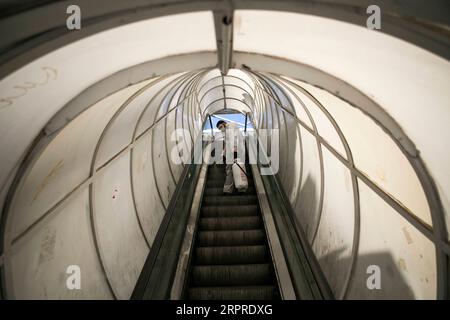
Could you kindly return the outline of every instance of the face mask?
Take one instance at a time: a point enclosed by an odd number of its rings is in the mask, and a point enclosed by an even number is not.
[[[226,130],[225,126],[221,126],[220,130],[221,132],[225,132]]]

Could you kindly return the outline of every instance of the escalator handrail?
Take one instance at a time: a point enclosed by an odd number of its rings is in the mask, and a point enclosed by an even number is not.
[[[156,235],[148,256],[145,262],[140,275],[131,296],[131,300],[144,299],[168,299],[170,294],[173,279],[177,266],[181,247],[187,222],[189,215],[195,189],[200,172],[201,164],[196,164],[192,160],[189,164],[185,164],[183,171],[160,226]]]
[[[297,296],[301,299],[334,299],[331,289],[310,246],[302,227],[296,222],[294,212],[290,203],[279,180],[278,173],[271,175],[261,175],[263,183],[272,211],[275,223],[283,249],[294,248],[285,257]],[[259,153],[254,153],[258,155],[258,167],[264,166],[259,160],[263,159],[263,163],[269,163],[267,154],[262,146],[250,143],[252,149],[257,148]],[[306,277],[308,284],[303,283]]]

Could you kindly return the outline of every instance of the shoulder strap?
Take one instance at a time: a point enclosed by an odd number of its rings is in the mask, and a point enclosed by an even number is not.
[[[246,176],[248,179],[248,176],[244,169],[238,164],[236,160],[234,160],[234,162],[241,170]]]

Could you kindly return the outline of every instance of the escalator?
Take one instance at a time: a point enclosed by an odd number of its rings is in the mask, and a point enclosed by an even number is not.
[[[225,180],[225,165],[214,164],[209,166],[204,193],[202,201],[196,236],[192,252],[192,261],[185,294],[187,299],[202,300],[229,300],[263,300],[280,298],[277,282],[254,184],[249,165],[246,169],[249,179],[249,189],[244,193],[223,194],[222,190]]]
[[[225,164],[188,164],[184,170],[167,210],[130,299],[243,300],[312,299],[333,299],[333,296],[302,230],[294,227],[293,213],[286,195],[283,192],[276,175],[261,175],[259,166],[246,164],[249,186],[245,193],[222,194],[225,180]]]

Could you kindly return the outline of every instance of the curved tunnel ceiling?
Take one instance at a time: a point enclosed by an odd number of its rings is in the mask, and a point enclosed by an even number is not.
[[[280,132],[280,180],[337,298],[364,298],[357,280],[365,275],[364,265],[371,259],[386,259],[385,263],[400,266],[395,277],[403,279],[403,286],[390,288],[392,297],[439,298],[446,296],[449,246],[447,232],[450,208],[450,153],[442,149],[450,133],[447,127],[450,65],[447,60],[416,46],[388,35],[336,20],[296,13],[246,10],[234,12],[233,47],[233,69],[223,76],[218,69],[214,16],[211,11],[192,12],[143,20],[100,32],[52,51],[6,76],[0,83],[1,101],[0,114],[1,173],[4,231],[2,263],[6,274],[6,296],[11,297],[41,297],[43,282],[57,288],[54,277],[42,270],[63,268],[69,258],[67,251],[79,256],[86,269],[91,270],[93,287],[85,297],[128,298],[180,175],[182,167],[167,160],[174,147],[189,150],[201,130],[206,116],[226,108],[249,113],[256,129],[278,128]],[[61,243],[49,257],[40,248],[53,238]],[[189,135],[173,140],[170,135],[174,128],[188,129]],[[115,210],[128,214],[110,222],[107,213]],[[120,232],[130,243],[125,247],[113,233]],[[86,243],[77,250],[69,244],[82,238]],[[36,264],[36,279],[23,266]],[[54,297],[65,297],[65,293],[56,289],[49,294]],[[151,180],[140,179],[137,170],[151,176]],[[68,229],[71,224],[79,225],[77,233]],[[128,277],[120,277],[126,268]]]

